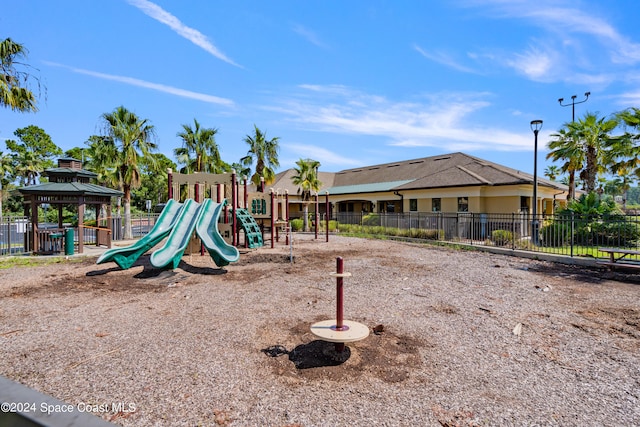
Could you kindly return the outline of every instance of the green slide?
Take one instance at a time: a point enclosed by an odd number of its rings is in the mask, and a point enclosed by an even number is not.
[[[108,250],[99,257],[96,263],[99,264],[112,261],[123,269],[127,269],[131,267],[140,256],[152,248],[165,238],[171,231],[176,224],[183,205],[173,200],[169,200],[160,215],[156,223],[149,233],[132,245],[127,247],[119,248],[115,248]]]
[[[203,203],[201,213],[196,225],[196,232],[207,250],[217,266],[221,267],[227,265],[231,262],[236,262],[239,258],[239,251],[233,246],[228,244],[223,238],[219,232],[218,227],[218,222],[222,208],[226,205],[226,200],[219,204],[214,202],[210,199],[206,199]]]
[[[168,238],[163,247],[153,252],[150,258],[151,264],[157,268],[164,268],[170,264],[172,269],[176,269],[191,238],[204,204],[197,203],[192,199],[186,200],[173,228],[170,233]]]
[[[129,269],[140,256],[167,238],[163,246],[152,253],[150,261],[155,268],[164,268],[168,266],[174,269],[178,266],[195,230],[209,254],[216,264],[221,267],[239,260],[239,253],[237,249],[227,243],[220,234],[218,228],[218,222],[222,209],[226,204],[226,200],[219,204],[207,199],[201,204],[196,202],[192,199],[188,199],[182,204],[170,199],[160,215],[156,224],[147,235],[129,247],[110,249],[97,259],[97,264],[114,261],[123,269]]]

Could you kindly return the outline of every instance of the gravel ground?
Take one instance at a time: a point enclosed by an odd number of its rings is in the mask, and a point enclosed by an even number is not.
[[[473,426],[477,425],[640,426],[640,288],[638,277],[501,255],[394,242],[332,236],[329,244],[307,235],[295,235],[292,264],[285,242],[242,254],[240,262],[219,270],[208,256],[185,256],[178,270],[163,271],[152,268],[146,255],[131,269],[122,271],[114,264],[96,265],[93,257],[78,262],[0,271],[0,374],[68,403],[95,407],[94,414],[123,426]],[[336,257],[341,255],[352,277],[344,279],[344,318],[366,324],[373,332],[364,340],[349,344],[339,357],[332,344],[317,340],[308,329],[313,322],[335,318],[336,279],[328,275],[336,269]],[[129,411],[112,410],[111,403],[124,403]]]

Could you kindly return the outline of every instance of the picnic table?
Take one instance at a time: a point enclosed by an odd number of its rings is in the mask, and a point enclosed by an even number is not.
[[[597,261],[598,264],[602,265],[606,265],[612,269],[619,266],[627,268],[635,268],[640,269],[640,261],[636,260],[631,260],[625,257],[630,256],[640,256],[640,251],[636,250],[617,248],[599,248],[598,250],[609,254],[609,261]]]

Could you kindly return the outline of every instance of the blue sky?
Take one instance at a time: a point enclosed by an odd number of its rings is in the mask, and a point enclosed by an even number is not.
[[[175,134],[196,118],[203,126],[219,128],[216,137],[223,159],[231,164],[247,154],[247,146],[242,140],[257,125],[269,137],[280,137],[280,171],[292,167],[299,158],[312,158],[321,162],[321,170],[330,171],[459,151],[530,173],[533,169],[533,134],[528,123],[536,118],[545,121],[539,139],[539,175],[549,163],[544,160],[549,135],[571,120],[571,107],[560,107],[558,98],[582,100],[586,91],[592,93],[587,102],[575,106],[576,118],[591,110],[605,116],[629,107],[640,107],[640,2],[636,0],[599,1],[495,0],[389,1],[384,0],[298,1],[58,0],[25,0],[3,3],[0,19],[0,38],[10,37],[29,49],[28,60],[47,89],[38,113],[23,114],[0,109],[0,150],[16,129],[33,124],[44,129],[63,150],[83,145],[90,135],[102,133],[100,116],[122,105],[154,124],[160,151],[173,159],[173,149],[182,143]]]

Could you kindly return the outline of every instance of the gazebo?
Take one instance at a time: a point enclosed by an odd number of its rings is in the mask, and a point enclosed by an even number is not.
[[[120,197],[124,194],[120,191],[90,183],[90,179],[95,179],[98,174],[82,169],[81,161],[71,158],[59,158],[58,167],[45,170],[42,175],[49,178],[49,182],[31,186],[23,187],[18,190],[24,197],[24,206],[25,216],[31,218],[31,232],[27,243],[28,249],[36,253],[49,253],[60,249],[61,239],[66,231],[63,227],[63,206],[77,206],[78,225],[77,229],[78,253],[82,253],[85,240],[85,229],[95,229],[95,245],[111,247],[111,197]],[[58,209],[58,228],[40,229],[38,221],[38,207],[45,204]],[[82,224],[86,206],[95,207],[96,213],[96,227],[89,227]],[[106,206],[106,218],[100,218],[102,206]],[[106,222],[106,226],[100,227],[100,222]]]

